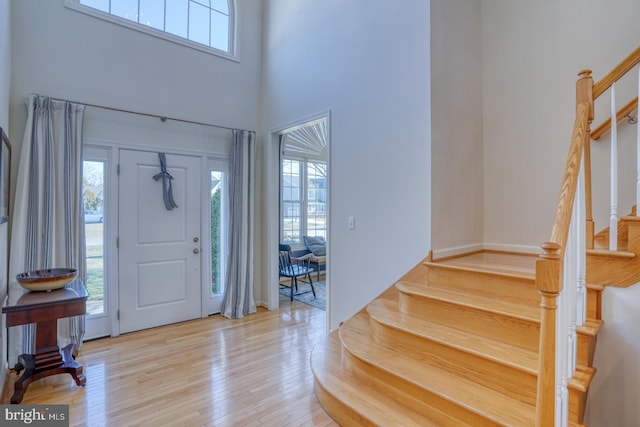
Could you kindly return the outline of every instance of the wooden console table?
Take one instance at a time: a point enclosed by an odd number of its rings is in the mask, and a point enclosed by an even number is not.
[[[11,403],[20,403],[27,388],[32,382],[45,377],[62,373],[69,373],[74,379],[77,385],[84,386],[86,381],[82,366],[75,362],[72,356],[73,343],[62,349],[62,355],[57,343],[57,321],[61,318],[86,314],[86,308],[87,292],[80,279],[75,279],[72,283],[61,289],[48,292],[30,292],[26,290],[22,295],[18,294],[6,299],[2,309],[6,316],[6,323],[7,327],[36,323],[36,335],[35,354],[21,354],[16,369],[17,375],[24,368],[24,373],[15,382]]]

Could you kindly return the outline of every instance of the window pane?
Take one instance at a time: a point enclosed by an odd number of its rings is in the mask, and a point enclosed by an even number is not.
[[[209,9],[195,2],[191,1],[189,7],[189,31],[188,38],[191,40],[208,46],[210,38],[209,25]]]
[[[138,10],[138,0],[111,0],[111,14],[130,20],[137,22]]]
[[[164,30],[164,0],[140,0],[140,8],[139,23],[158,29]]]
[[[229,15],[229,13],[228,0],[211,0],[211,7],[215,10],[224,14]]]
[[[326,238],[326,181],[326,163],[314,162],[308,162],[307,167],[307,214],[306,235],[315,236],[321,236]]]
[[[302,242],[301,235],[301,203],[285,202],[287,203],[283,203],[282,220],[282,242],[289,244]]]
[[[109,0],[81,0],[81,4],[109,13]]]
[[[229,21],[228,16],[222,14],[218,12],[211,10],[211,35],[210,46],[224,51],[228,51]]]
[[[188,30],[188,0],[166,0],[166,24],[165,31],[172,34],[185,38],[187,38]]]
[[[211,287],[213,295],[218,295],[223,293],[224,289],[224,284],[222,280],[222,273],[223,269],[222,262],[222,249],[223,241],[222,218],[222,205],[223,173],[218,171],[211,171]]]
[[[100,161],[83,161],[83,191],[86,249],[86,285],[88,292],[87,310],[90,315],[100,314],[104,312],[104,227],[104,163]]]
[[[283,196],[283,200],[301,200],[302,194],[300,190],[301,185],[300,164],[301,162],[293,160],[283,160],[283,174],[282,178]]]

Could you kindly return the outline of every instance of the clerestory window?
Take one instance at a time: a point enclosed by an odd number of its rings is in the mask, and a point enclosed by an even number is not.
[[[230,58],[235,57],[234,40],[234,0],[64,0],[67,7],[108,21],[144,32],[168,40]]]

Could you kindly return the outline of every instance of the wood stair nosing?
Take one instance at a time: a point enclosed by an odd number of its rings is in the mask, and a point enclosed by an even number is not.
[[[429,287],[434,288],[462,291],[479,295],[492,296],[515,302],[540,302],[540,296],[533,276],[528,276],[501,274],[492,272],[437,263],[430,263],[427,283]]]
[[[406,405],[401,405],[386,396],[354,378],[352,374],[343,368],[341,343],[337,331],[333,331],[324,341],[317,344],[312,351],[311,360],[311,366],[314,374],[316,394],[323,407],[331,417],[343,426],[391,426],[400,425],[410,427],[463,426],[471,427],[471,425],[462,423],[437,409],[430,412],[429,417],[424,417],[407,409]]]
[[[605,286],[606,285],[588,282],[585,285],[588,291],[601,292],[603,292],[605,288]]]
[[[614,251],[607,249],[587,249],[586,251],[588,256],[599,258],[612,259],[632,259],[636,258],[636,254],[632,252],[624,250],[620,250]]]
[[[367,382],[377,387],[387,387],[390,394],[400,390],[402,396],[409,395],[417,397],[419,402],[426,406],[419,408],[412,408],[415,412],[429,410],[429,402],[435,402],[436,408],[449,403],[448,414],[451,410],[451,404],[455,407],[455,417],[465,416],[464,421],[476,425],[532,425],[535,415],[535,406],[524,402],[424,362],[417,360],[377,343],[370,335],[368,315],[361,313],[346,321],[340,329],[340,337],[344,351],[342,356],[348,361],[351,373],[360,381]]]
[[[598,333],[602,327],[604,323],[602,320],[598,319],[587,318],[584,323],[584,324],[576,327],[576,331],[580,334],[587,336],[593,337],[597,336]]]
[[[572,377],[568,381],[568,388],[584,393],[588,391],[589,387],[594,376],[596,372],[596,368],[587,366],[582,366],[578,365],[575,370]]]
[[[428,363],[476,382],[485,386],[508,394],[526,403],[534,405],[536,401],[538,358],[537,353],[505,343],[447,327],[443,325],[414,318],[403,314],[397,311],[397,302],[379,299],[368,305],[367,309],[370,319],[370,326],[373,337],[380,344],[391,348],[415,359]]]
[[[528,306],[492,299],[466,295],[402,283],[398,283],[400,308],[400,312],[426,320],[447,325],[455,329],[463,330],[500,341],[508,342],[521,348],[537,351],[539,346],[540,320],[539,322],[540,311],[538,307]]]

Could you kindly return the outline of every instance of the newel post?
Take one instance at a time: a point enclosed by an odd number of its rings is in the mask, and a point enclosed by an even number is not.
[[[541,295],[541,317],[539,355],[539,370],[537,386],[536,419],[536,427],[548,427],[554,425],[555,413],[555,375],[556,341],[556,324],[557,298],[562,288],[562,258],[560,252],[561,246],[554,242],[547,242],[542,245],[543,252],[536,261],[536,285]]]
[[[576,107],[583,103],[588,103],[589,107],[588,120],[588,124],[586,134],[586,140],[583,148],[584,164],[585,192],[585,201],[586,209],[585,213],[586,221],[586,249],[594,249],[594,238],[595,234],[592,210],[591,167],[590,149],[591,141],[590,135],[591,131],[590,127],[594,117],[593,80],[591,74],[591,70],[586,69],[578,73],[579,78],[576,83]]]

